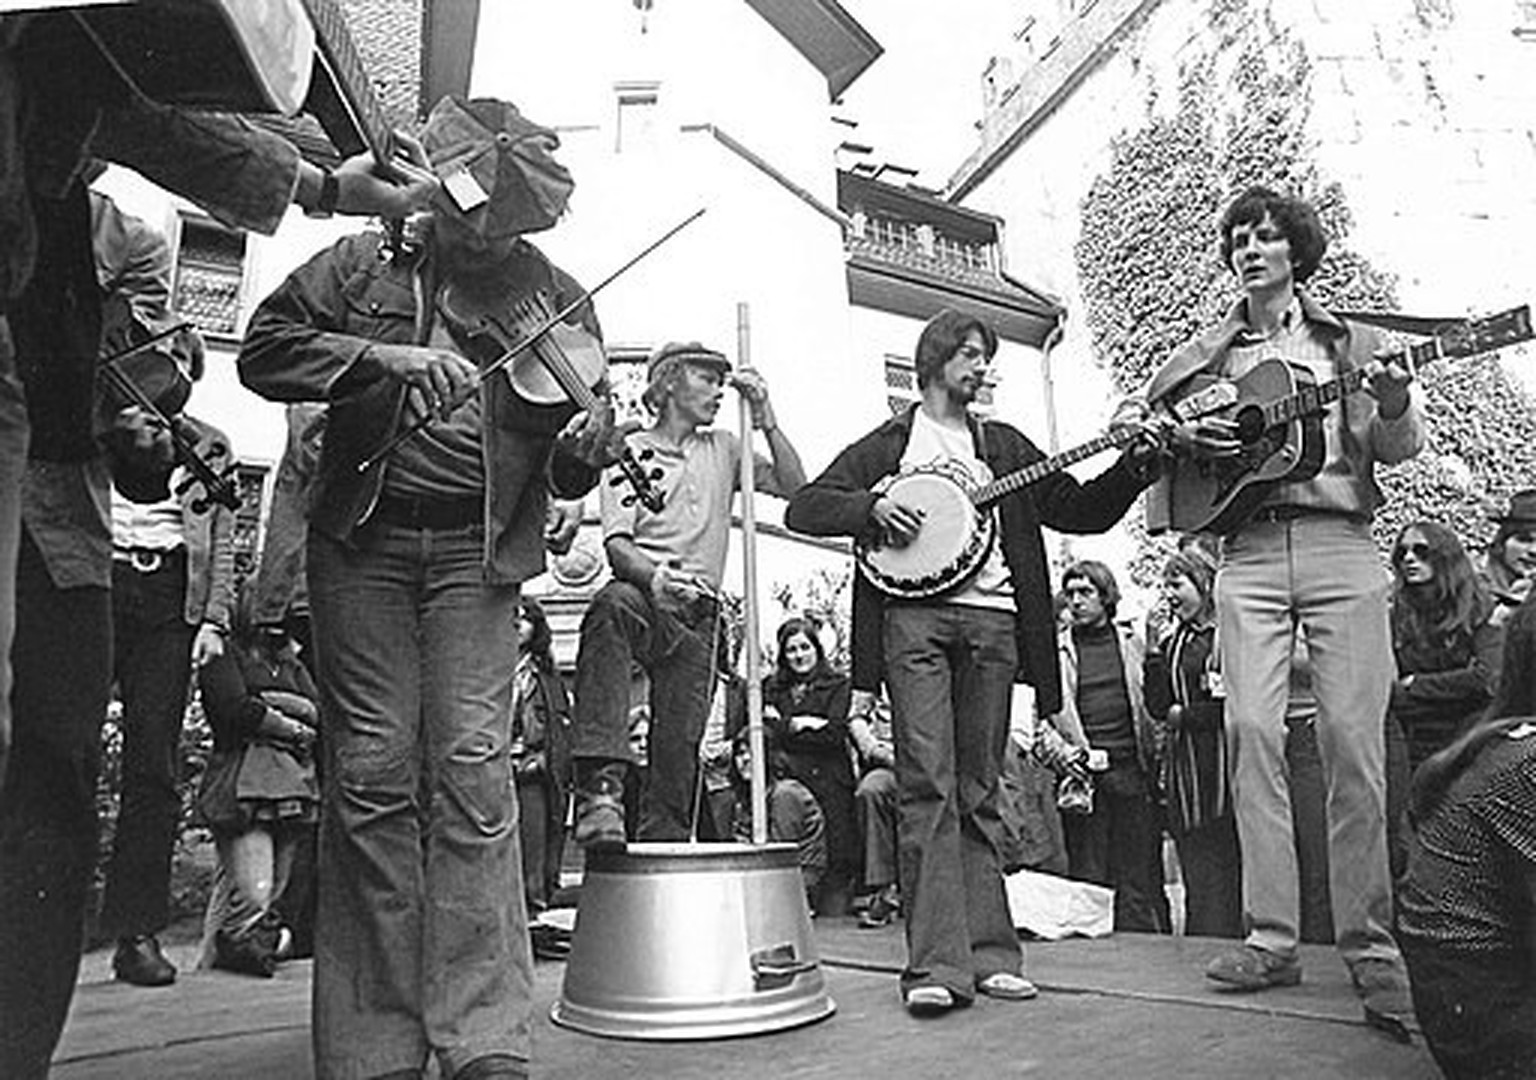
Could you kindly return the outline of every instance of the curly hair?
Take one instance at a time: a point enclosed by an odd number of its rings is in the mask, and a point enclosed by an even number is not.
[[[1220,225],[1222,263],[1230,269],[1232,264],[1233,243],[1232,236],[1234,229],[1241,225],[1257,226],[1269,217],[1289,242],[1293,275],[1298,284],[1304,284],[1317,269],[1327,248],[1328,240],[1317,214],[1310,204],[1296,198],[1282,195],[1266,187],[1253,185],[1237,197],[1224,213]]]

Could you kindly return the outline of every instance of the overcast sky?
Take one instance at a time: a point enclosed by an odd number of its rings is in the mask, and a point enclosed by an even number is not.
[[[1016,0],[840,0],[844,8],[880,42],[886,52],[848,89],[840,115],[858,121],[857,140],[874,146],[873,159],[919,169],[918,183],[939,189],[978,143],[975,125],[982,115],[981,76],[990,56],[1008,50],[1022,17]]]

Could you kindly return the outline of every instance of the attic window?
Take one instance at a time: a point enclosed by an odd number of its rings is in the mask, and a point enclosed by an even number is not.
[[[615,85],[617,108],[615,151],[620,153],[653,147],[656,141],[658,126],[659,82],[626,82]]]

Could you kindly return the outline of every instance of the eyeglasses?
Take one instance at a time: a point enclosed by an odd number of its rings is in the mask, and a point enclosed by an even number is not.
[[[1399,560],[1410,555],[1419,560],[1426,560],[1431,550],[1427,543],[1417,542],[1402,545],[1396,551],[1394,557]]]

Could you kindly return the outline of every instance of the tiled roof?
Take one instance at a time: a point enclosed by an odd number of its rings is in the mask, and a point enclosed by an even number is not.
[[[377,97],[390,123],[408,128],[414,128],[421,78],[422,34],[422,0],[341,0],[348,24]]]

